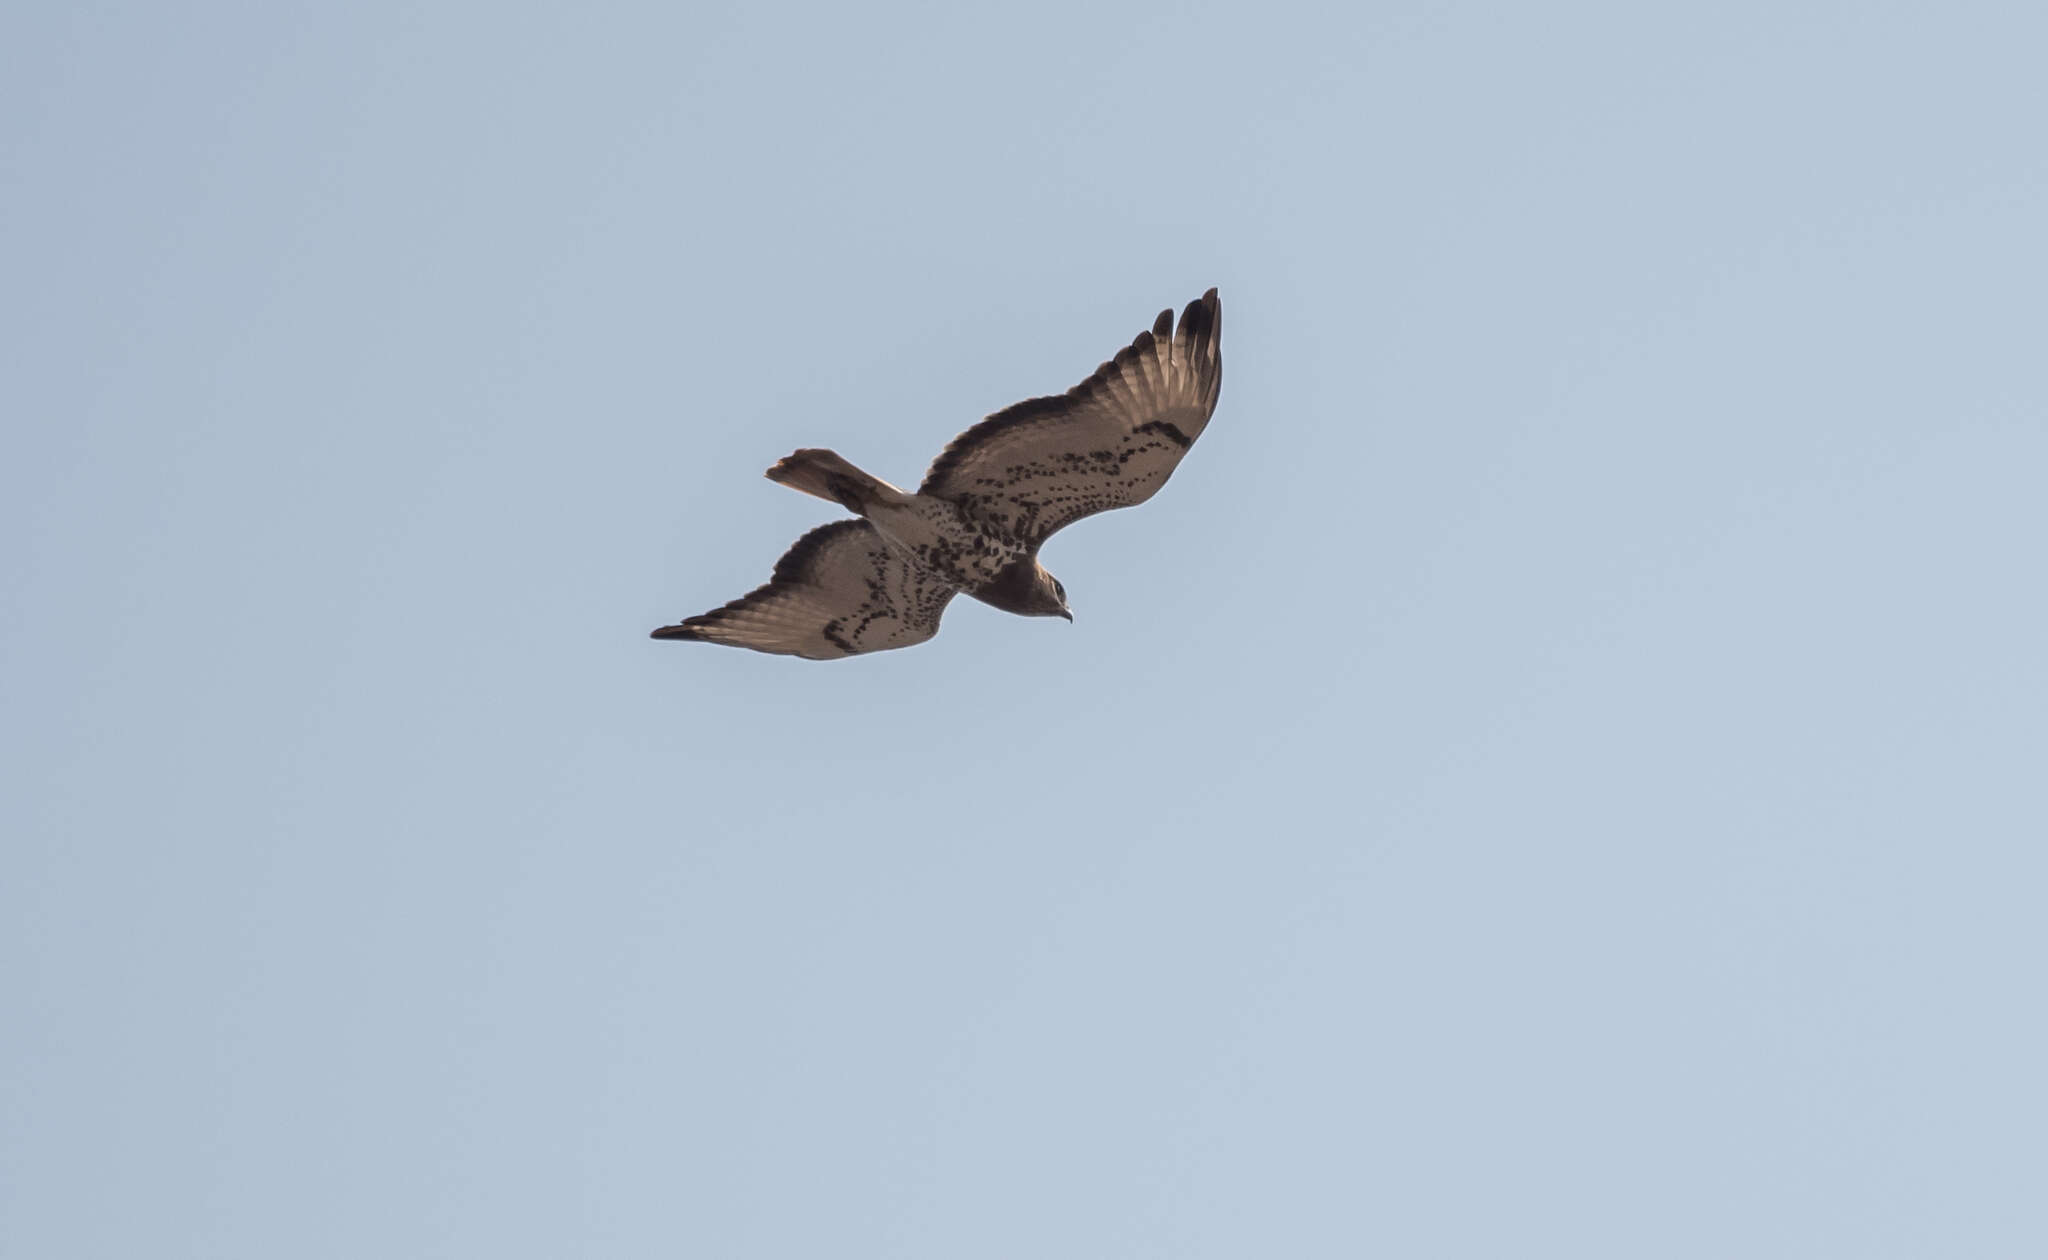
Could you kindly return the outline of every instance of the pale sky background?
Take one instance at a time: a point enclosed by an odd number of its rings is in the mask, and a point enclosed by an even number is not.
[[[0,625],[0,1254],[65,1257],[1951,1257],[2048,1255],[2048,229],[2048,21],[2037,4],[561,6],[15,4],[0,21],[3,621]],[[1075,626],[957,603],[932,644],[817,665],[645,636],[755,586],[793,538],[836,512],[759,476],[792,447],[825,444],[902,483],[980,414],[1075,382],[1142,328],[1215,284],[1225,300],[1225,385],[1216,421],[1159,499],[1062,533],[1045,554],[1075,603]]]

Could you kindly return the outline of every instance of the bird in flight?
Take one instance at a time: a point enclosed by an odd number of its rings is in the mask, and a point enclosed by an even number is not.
[[[766,471],[771,480],[843,506],[857,516],[806,533],[780,558],[768,583],[719,608],[652,631],[654,639],[697,640],[813,659],[830,659],[916,645],[936,635],[943,610],[957,593],[1019,615],[1072,617],[1064,588],[1037,560],[1041,544],[1063,526],[1102,511],[1144,503],[1165,483],[1209,421],[1221,392],[1220,303],[1213,288],[1174,319],[1171,309],[1086,380],[1061,395],[1029,399],[995,413],[956,437],[934,461],[914,494],[866,473],[830,449],[800,449]]]

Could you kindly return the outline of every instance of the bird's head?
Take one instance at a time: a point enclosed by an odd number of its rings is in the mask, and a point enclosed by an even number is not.
[[[1062,584],[1040,565],[1037,569],[1030,611],[1031,615],[1058,616],[1072,622],[1073,616],[1066,602],[1066,593]]]

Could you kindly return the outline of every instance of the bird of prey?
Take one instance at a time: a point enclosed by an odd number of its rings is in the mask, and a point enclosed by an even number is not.
[[[1209,421],[1221,392],[1220,305],[1215,288],[1183,310],[1177,327],[1170,308],[1126,348],[1065,394],[1026,400],[995,413],[956,437],[935,460],[915,494],[870,475],[829,449],[800,449],[767,470],[767,478],[841,505],[859,517],[822,526],[801,537],[777,563],[770,582],[720,608],[653,631],[655,639],[698,640],[814,659],[830,659],[916,645],[934,636],[947,603],[959,592],[1016,615],[1072,617],[1063,586],[1038,563],[1039,548],[1057,529],[1095,513],[1144,503],[1165,483]]]

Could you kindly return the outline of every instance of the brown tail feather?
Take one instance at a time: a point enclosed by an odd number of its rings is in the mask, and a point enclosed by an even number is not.
[[[769,469],[765,475],[770,479],[796,490],[837,503],[863,516],[872,504],[903,497],[903,493],[895,487],[863,471],[831,450],[810,448],[798,450]]]

